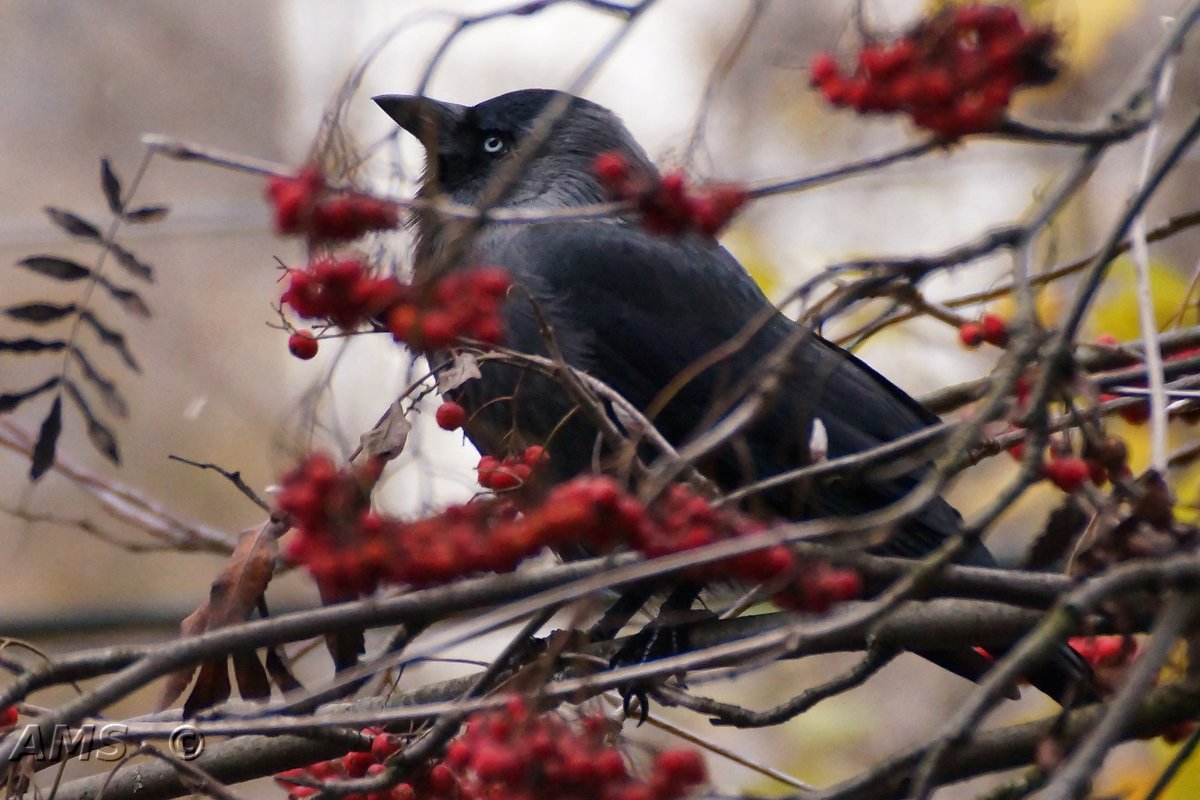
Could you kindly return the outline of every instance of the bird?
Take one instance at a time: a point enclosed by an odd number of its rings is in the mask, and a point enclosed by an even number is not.
[[[638,410],[654,410],[653,425],[675,447],[694,441],[740,401],[757,393],[762,404],[757,415],[723,446],[706,454],[697,466],[726,493],[812,462],[814,433],[820,430],[828,459],[860,452],[926,429],[940,420],[865,362],[777,310],[739,261],[714,238],[694,231],[668,235],[650,232],[629,214],[557,216],[552,212],[601,204],[611,199],[594,166],[601,154],[617,154],[633,174],[657,181],[659,171],[616,114],[593,101],[557,90],[523,88],[468,107],[419,95],[380,95],[372,99],[393,121],[424,145],[425,161],[417,199],[530,210],[528,221],[450,218],[430,203],[417,203],[413,218],[415,275],[477,264],[502,266],[512,275],[513,287],[503,308],[506,347],[533,355],[553,355],[611,387]],[[453,391],[472,419],[465,433],[481,453],[500,456],[524,444],[545,444],[553,482],[592,472],[607,453],[596,428],[558,381],[542,373],[496,360],[481,364],[480,376]],[[752,513],[789,520],[852,516],[885,507],[908,495],[932,469],[930,462],[914,459],[884,474],[849,471],[827,480],[796,482],[751,494],[746,506]],[[962,531],[962,516],[943,498],[935,497],[902,521],[870,552],[909,558],[923,557]],[[1065,645],[1034,682],[1047,693],[1062,698],[1087,670]],[[996,566],[991,553],[977,541],[958,560],[966,565]],[[962,673],[984,669],[978,662],[967,668],[958,657],[934,660]],[[629,424],[613,412],[613,424]]]

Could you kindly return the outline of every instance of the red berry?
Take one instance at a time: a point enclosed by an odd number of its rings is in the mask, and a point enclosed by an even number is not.
[[[985,314],[981,322],[981,334],[984,341],[999,346],[1003,346],[1007,344],[1009,335],[1008,327],[1006,321],[997,315],[991,314]]]
[[[942,68],[932,68],[923,71],[916,77],[917,85],[916,90],[920,103],[932,106],[940,106],[949,101],[953,95],[954,87],[952,80],[948,72]]]
[[[1140,402],[1123,407],[1118,410],[1118,414],[1128,423],[1135,426],[1140,426],[1145,424],[1149,420],[1151,413],[1149,404],[1145,402]]]
[[[354,751],[346,754],[343,759],[343,763],[347,774],[352,777],[361,777],[365,775],[367,770],[376,761],[370,752],[366,752]]]
[[[438,311],[427,313],[421,323],[421,344],[428,349],[439,349],[444,348],[452,344],[457,334],[452,320],[448,314]]]
[[[400,749],[400,745],[397,737],[384,733],[380,733],[373,738],[371,749],[371,754],[376,761],[381,763],[375,765],[380,767],[382,762],[385,760]]]
[[[822,52],[813,58],[810,65],[810,71],[813,85],[822,85],[831,79],[837,76],[839,69],[836,61],[832,55],[827,52]]]
[[[429,772],[427,779],[430,788],[440,796],[446,797],[451,795],[457,784],[457,780],[451,770],[444,764],[437,764]]]
[[[294,357],[303,360],[307,360],[311,359],[317,355],[319,347],[318,341],[310,331],[306,330],[294,332],[289,338],[288,343],[289,350]]]
[[[952,116],[959,135],[994,130],[1003,118],[1004,108],[989,104],[984,96],[978,93],[970,93],[958,100],[953,109]]]
[[[848,105],[852,82],[845,78],[838,76],[833,76],[822,84],[821,89],[828,102],[837,107]]]
[[[703,782],[708,776],[703,758],[697,751],[691,750],[676,749],[662,752],[655,760],[655,771],[663,773],[672,784],[683,786],[693,786]]]
[[[1044,476],[1064,492],[1071,493],[1079,489],[1090,477],[1090,471],[1086,462],[1079,458],[1072,457],[1057,458],[1044,466]]]
[[[613,151],[608,151],[598,155],[593,162],[593,171],[602,183],[611,190],[617,189],[628,180],[630,167],[628,159],[623,154]]]
[[[977,348],[983,340],[983,329],[978,323],[970,322],[963,322],[959,328],[959,337],[962,344],[969,348]]]
[[[468,418],[467,413],[463,407],[454,401],[446,401],[439,406],[435,413],[435,419],[438,426],[447,431],[457,430],[464,427]]]
[[[19,717],[18,710],[15,705],[0,709],[0,728],[3,728],[15,725]]]

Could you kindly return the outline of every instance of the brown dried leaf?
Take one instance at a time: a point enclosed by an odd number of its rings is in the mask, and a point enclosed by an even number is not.
[[[201,710],[224,702],[229,699],[231,692],[227,663],[223,660],[202,665],[197,676],[195,684],[182,709],[184,718],[192,718]]]
[[[189,637],[245,621],[255,609],[271,579],[277,551],[277,543],[269,523],[260,528],[243,531],[234,551],[211,587],[209,598],[180,624],[181,637]],[[226,663],[220,662],[204,665],[185,707],[193,711],[221,702],[228,696],[229,684]],[[157,708],[163,709],[171,705],[191,682],[195,668],[185,667],[168,676]],[[222,675],[225,697],[221,697]]]
[[[446,368],[439,371],[437,375],[438,390],[443,394],[457,388],[470,380],[481,378],[481,372],[476,358],[468,353],[460,353],[455,355],[454,359]]]
[[[270,697],[271,688],[266,669],[252,650],[232,653],[235,680],[241,697],[248,700],[262,700]]]
[[[365,456],[390,460],[395,458],[402,452],[412,427],[411,423],[407,420],[401,402],[397,400],[388,410],[372,429],[360,436],[360,445]]]

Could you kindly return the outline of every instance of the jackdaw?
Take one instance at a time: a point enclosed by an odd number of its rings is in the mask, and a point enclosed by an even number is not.
[[[738,261],[714,239],[693,232],[668,237],[647,232],[636,219],[610,215],[556,220],[553,212],[603,203],[609,198],[593,167],[600,153],[619,153],[633,173],[654,180],[659,172],[614,113],[583,98],[552,90],[521,90],[469,107],[418,96],[380,95],[374,102],[426,147],[426,165],[419,198],[532,211],[529,222],[454,219],[426,205],[415,216],[416,274],[474,264],[499,265],[512,273],[514,284],[503,311],[507,346],[527,354],[548,355],[547,329],[565,362],[613,388],[639,409],[653,411],[653,424],[676,447],[694,440],[755,392],[764,406],[728,443],[705,456],[699,467],[727,492],[810,463],[816,425],[829,459],[866,450],[921,430],[938,421],[935,416],[861,360],[778,312]],[[598,430],[560,383],[538,372],[498,362],[486,362],[480,379],[467,382],[454,394],[472,416],[466,434],[482,453],[501,456],[530,444],[546,445],[555,481],[586,473],[612,453],[598,443]],[[828,480],[794,482],[752,494],[744,503],[750,511],[779,519],[847,517],[894,504],[913,490],[931,468],[925,455],[874,471],[843,471]],[[945,500],[936,497],[900,521],[871,552],[918,559],[961,531],[961,517]],[[1057,697],[1081,670],[1065,651],[1037,678],[1041,689]],[[996,562],[982,544],[976,544],[959,561],[989,567]],[[955,659],[934,658],[962,673],[974,670]]]

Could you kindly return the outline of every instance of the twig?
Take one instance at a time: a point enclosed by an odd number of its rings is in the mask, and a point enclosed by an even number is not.
[[[872,646],[863,658],[849,670],[826,682],[808,689],[787,701],[769,709],[757,711],[695,695],[667,686],[660,687],[655,692],[656,697],[665,704],[680,706],[696,712],[712,716],[711,724],[747,728],[773,726],[791,719],[807,711],[820,702],[862,684],[890,662],[898,654],[896,650]]]
[[[230,471],[216,464],[196,462],[181,456],[168,454],[169,459],[204,470],[212,470],[217,472],[229,481],[245,496],[262,510],[267,512],[271,511],[270,506],[250,487],[243,480],[239,471]]]
[[[1144,213],[1138,213],[1131,223],[1129,236],[1132,243],[1132,259],[1135,270],[1138,317],[1150,389],[1150,422],[1151,466],[1165,477],[1167,465],[1167,419],[1162,370],[1162,354],[1157,337],[1158,331],[1154,301],[1149,250],[1147,240],[1147,225]],[[1149,178],[1154,158],[1162,136],[1163,120],[1159,114],[1148,130],[1139,169],[1138,182],[1143,185]],[[1173,61],[1165,65],[1160,75],[1157,88],[1156,104],[1158,108],[1165,108],[1170,96],[1175,71]]]

